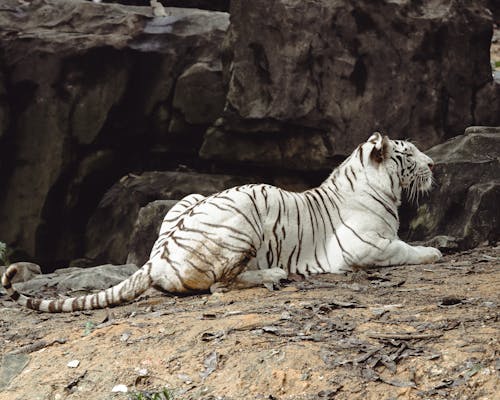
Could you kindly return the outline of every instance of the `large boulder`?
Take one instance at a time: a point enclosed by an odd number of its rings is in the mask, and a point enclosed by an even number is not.
[[[249,183],[249,178],[225,175],[211,175],[186,172],[147,172],[140,175],[129,175],[124,177],[112,187],[105,195],[89,221],[85,237],[87,257],[98,262],[110,262],[116,264],[121,264],[125,262],[130,249],[140,255],[129,260],[138,263],[144,259],[144,254],[148,255],[154,242],[158,226],[166,212],[173,203],[169,203],[154,208],[153,218],[149,217],[149,209],[142,212],[140,221],[147,216],[147,221],[140,224],[148,226],[139,230],[146,229],[149,240],[141,241],[140,247],[135,243],[130,243],[131,240],[144,240],[145,236],[138,232],[132,234],[141,208],[156,200],[179,200],[190,193],[198,193],[204,195],[209,195],[233,186]]]
[[[0,140],[6,131],[9,123],[9,108],[7,98],[7,92],[5,86],[5,79],[3,74],[0,69]]]
[[[8,265],[11,266],[16,266],[17,270],[16,275],[12,278],[11,283],[15,283],[24,282],[28,281],[41,274],[41,269],[39,265],[33,263],[27,262],[19,262]],[[4,266],[0,266],[0,277],[7,271],[8,266]],[[6,293],[4,288],[0,285],[0,293]]]
[[[222,113],[225,100],[225,92],[222,83],[221,64],[212,65],[205,63],[197,63],[185,70],[182,75],[178,78],[174,94],[173,103],[173,107],[183,114],[185,121],[190,124],[197,125],[206,125],[214,122]]]
[[[115,184],[105,195],[90,220],[86,232],[86,257],[94,260],[94,264],[106,261],[118,264],[126,262],[141,266],[148,258],[159,231],[163,218],[170,208],[179,200],[189,194],[196,193],[206,196],[232,187],[250,183],[259,183],[263,182],[275,185],[288,190],[301,191],[311,188],[308,182],[298,177],[291,179],[286,176],[275,175],[270,179],[260,176],[241,176],[214,174],[204,174],[189,172],[147,172],[140,175],[128,175]]]
[[[417,139],[424,149],[437,144],[473,123],[482,123],[476,119],[476,92],[492,80],[489,53],[493,25],[491,15],[481,2],[465,2],[453,0],[410,2],[406,1],[290,0],[265,1],[232,0],[230,9],[231,23],[225,43],[225,80],[228,86],[225,117],[205,139],[201,155],[208,159],[236,160],[278,166],[289,165],[289,158],[279,155],[270,158],[262,150],[268,143],[273,151],[284,141],[290,154],[301,153],[307,167],[328,164],[327,156],[346,155],[374,130],[380,130],[394,137]],[[500,114],[490,109],[483,112],[500,124]],[[233,149],[248,148],[248,152],[243,154]]]
[[[235,162],[252,165],[278,167],[303,171],[310,171],[331,169],[342,161],[344,157],[340,154],[336,154],[325,134],[313,132],[310,128],[309,132],[292,132],[269,134],[262,133],[244,134],[239,135],[232,132],[228,132],[218,127],[213,127],[208,130],[200,150],[200,156],[204,158],[226,162]]]
[[[222,91],[220,48],[230,20],[227,13],[177,8],[167,9],[169,17],[153,18],[151,7],[133,7],[111,4],[97,4],[81,0],[36,0],[28,2],[4,0],[0,9],[0,148],[0,179],[2,186],[0,197],[0,239],[15,248],[24,249],[26,256],[43,264],[68,260],[83,255],[83,233],[89,218],[105,191],[121,176],[130,171],[147,167],[168,168],[177,166],[179,152],[196,158],[205,129],[213,123],[225,100],[218,94],[218,103],[205,93]],[[174,98],[182,99],[180,112],[176,112],[177,137],[190,137],[189,146],[181,147],[169,132]],[[210,110],[203,119],[192,119],[183,90],[205,94],[197,98],[196,110]],[[205,87],[199,78],[204,76],[211,78]],[[184,121],[184,111],[190,120]]]
[[[474,117],[474,121],[486,126],[491,126],[500,125],[499,116],[500,114],[500,70],[495,73],[499,76],[495,81],[488,83],[478,90],[475,100]]]
[[[148,260],[152,247],[158,236],[163,219],[167,213],[177,202],[177,200],[157,200],[148,204],[140,209],[132,231],[128,245],[128,253],[126,263],[141,266]]]
[[[40,295],[41,292],[48,292],[51,296],[56,294],[63,294],[71,296],[81,295],[106,289],[115,285],[126,279],[139,269],[134,264],[118,265],[112,265],[108,264],[89,268],[67,268],[59,269],[51,273],[38,275],[27,281],[16,285],[16,289],[23,293],[31,295]]]
[[[410,222],[408,236],[409,240],[424,240],[443,235],[453,238],[452,243],[462,249],[474,247],[485,242],[495,243],[500,237],[500,215],[498,211],[500,195],[500,127],[471,127],[466,130],[464,135],[458,136],[432,148],[426,152],[435,162],[436,187],[429,197],[422,201]]]

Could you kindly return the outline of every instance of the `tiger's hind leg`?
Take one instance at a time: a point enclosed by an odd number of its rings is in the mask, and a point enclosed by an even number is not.
[[[215,293],[226,292],[233,289],[242,289],[261,286],[263,285],[270,290],[273,290],[273,287],[279,285],[280,281],[287,278],[287,274],[282,268],[269,268],[271,269],[257,270],[250,270],[242,272],[229,282],[215,282],[210,288],[210,292]]]

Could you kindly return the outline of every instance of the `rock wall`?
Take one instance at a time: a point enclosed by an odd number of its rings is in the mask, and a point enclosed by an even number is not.
[[[6,0],[0,11],[0,72],[0,131],[2,142],[0,149],[2,188],[0,203],[0,240],[24,250],[25,254],[43,262],[69,259],[83,255],[85,246],[82,236],[90,216],[107,189],[124,174],[134,170],[176,167],[179,160],[195,158],[204,133],[223,106],[222,71],[219,49],[229,22],[228,13],[172,8],[167,18],[152,18],[150,7],[131,7],[75,1],[38,0],[20,5],[16,0]],[[190,82],[198,97],[197,110],[205,116],[194,118],[182,95],[186,82]],[[209,102],[204,109],[203,101],[212,95]]]
[[[500,238],[500,216],[498,209],[500,194],[500,127],[468,127],[464,135],[460,135],[430,149],[427,153],[435,162],[435,171],[436,187],[429,197],[422,200],[415,212],[411,214],[407,237],[411,240],[423,240],[445,235],[448,236],[441,246],[445,249],[452,248],[466,249],[486,243],[496,243]]]
[[[245,160],[272,165],[290,164],[286,154],[299,153],[316,167],[328,165],[328,157],[346,154],[373,130],[388,132],[392,137],[417,139],[423,148],[427,148],[455,135],[476,121],[476,116],[499,121],[497,110],[486,109],[480,116],[476,108],[476,93],[492,81],[489,59],[489,48],[492,32],[491,13],[479,3],[448,0],[439,1],[407,2],[361,0],[354,2],[346,0],[328,1],[257,0],[253,1],[233,0],[231,4],[231,23],[225,45],[226,53],[225,78],[228,83],[227,103],[223,121],[206,135],[201,155],[210,159],[241,160],[241,155],[233,150],[246,146]],[[272,156],[270,161],[260,150],[263,135],[272,148],[281,148],[284,140],[287,145],[281,157]],[[255,136],[255,145],[251,145],[250,134]]]
[[[98,4],[81,0],[35,0],[31,2],[4,0],[0,9],[0,191],[0,239],[21,251],[16,258],[36,260],[51,269],[86,254],[104,261],[125,260],[128,253],[98,240],[113,235],[104,222],[110,214],[103,213],[98,204],[106,200],[105,192],[124,175],[151,170],[183,170],[243,176],[239,183],[260,176],[286,187],[304,188],[318,183],[348,152],[377,128],[395,137],[412,137],[424,148],[442,142],[472,124],[500,125],[500,85],[492,80],[488,54],[492,30],[492,16],[478,2],[451,0],[413,2],[325,0],[231,1],[230,13],[182,8],[167,8],[167,16],[153,18],[151,8],[113,4]],[[171,1],[163,5],[185,5],[226,10],[229,1]],[[141,202],[127,222],[130,231]]]

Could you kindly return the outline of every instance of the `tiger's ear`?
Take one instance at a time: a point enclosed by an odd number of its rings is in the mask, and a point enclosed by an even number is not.
[[[390,157],[390,151],[391,147],[389,139],[386,135],[382,136],[382,134],[376,131],[367,141],[375,145],[374,146],[370,154],[370,159],[376,163],[380,163]]]

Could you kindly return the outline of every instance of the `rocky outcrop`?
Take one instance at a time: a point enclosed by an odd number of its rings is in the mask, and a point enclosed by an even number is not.
[[[223,175],[211,175],[191,173],[161,172],[147,172],[140,175],[130,175],[123,178],[108,191],[90,219],[86,232],[86,256],[98,263],[104,260],[117,264],[125,263],[129,249],[137,256],[131,256],[130,261],[139,263],[149,255],[164,214],[173,203],[157,203],[160,207],[154,206],[153,218],[149,217],[144,222],[142,218],[152,213],[149,208],[141,213],[141,220],[137,222],[140,226],[149,225],[148,228],[137,227],[134,233],[134,228],[141,208],[158,199],[167,200],[179,200],[190,193],[197,193],[208,195],[230,187],[248,183],[248,178]],[[141,239],[140,243],[130,242],[135,239]],[[147,233],[143,234],[145,229]]]
[[[64,293],[73,296],[84,294],[95,291],[103,290],[113,286],[124,280],[137,271],[137,267],[131,264],[121,265],[112,265],[108,264],[89,268],[69,268],[59,269],[49,274],[38,275],[27,281],[16,285],[16,289],[23,293],[30,295],[39,295],[41,291],[53,291],[59,293]]]
[[[12,278],[11,283],[15,283],[24,282],[28,281],[41,274],[41,269],[39,265],[33,263],[27,262],[18,262],[10,265],[17,267],[17,271],[16,275]],[[4,274],[8,266],[0,266],[0,277]],[[5,292],[2,286],[0,286],[0,292]]]
[[[343,155],[336,155],[326,135],[316,132],[292,132],[268,134],[264,133],[242,134],[237,134],[233,132],[227,132],[220,128],[215,127],[208,130],[200,150],[200,156],[207,159],[228,162],[235,162],[248,165],[287,168],[300,171],[305,170],[313,171],[331,169],[343,160]]]
[[[44,263],[80,257],[83,253],[83,232],[90,216],[106,190],[122,175],[132,170],[152,167],[164,169],[177,166],[180,154],[186,157],[196,157],[206,128],[213,123],[223,106],[220,47],[229,22],[228,14],[191,9],[168,9],[168,17],[152,18],[151,7],[130,7],[81,1],[36,0],[22,3],[12,0],[5,0],[0,9],[0,122],[0,177],[3,189],[0,196],[0,239]],[[196,91],[197,96],[192,109],[183,91]]]
[[[147,261],[165,215],[176,202],[185,196],[192,193],[198,193],[206,196],[223,190],[232,187],[250,183],[266,182],[289,190],[302,191],[310,187],[306,181],[297,176],[291,180],[278,174],[269,179],[263,176],[255,176],[251,177],[214,174],[203,174],[188,172],[147,172],[140,175],[130,175],[123,178],[112,187],[105,195],[89,222],[86,232],[86,255],[89,259],[94,260],[94,264],[109,260],[116,264],[125,263],[131,263],[141,266]]]
[[[3,74],[0,69],[0,140],[1,140],[8,127],[9,123],[8,114],[9,116],[9,108],[7,98],[7,94],[5,86],[5,79]]]
[[[222,83],[222,77],[220,65],[215,66],[205,63],[197,63],[185,70],[182,75],[178,78],[173,100],[173,107],[183,115],[183,119],[189,124],[196,125],[206,125],[214,122],[222,113],[225,100],[225,92]]]
[[[232,0],[230,9],[231,21],[225,48],[225,79],[228,85],[226,112],[217,129],[206,136],[201,156],[211,159],[246,161],[271,165],[288,165],[287,156],[268,157],[262,150],[262,142],[270,145],[271,149],[280,148],[282,141],[287,142],[287,153],[298,154],[308,160],[307,167],[328,164],[327,156],[346,155],[373,130],[380,130],[396,137],[417,139],[423,148],[439,143],[482,118],[499,122],[499,113],[488,107],[476,111],[476,91],[492,81],[489,54],[492,26],[491,14],[479,3],[448,0],[415,2],[331,1],[327,0],[298,2],[290,0],[264,1]],[[234,149],[249,149],[243,155]]]
[[[462,249],[474,247],[484,242],[497,242],[500,237],[500,220],[498,209],[500,194],[500,127],[471,127],[466,130],[464,135],[458,136],[440,145],[434,147],[427,152],[435,162],[436,189],[432,192],[429,198],[422,201],[417,210],[416,214],[410,222],[408,238],[412,240],[423,240],[439,235],[446,235],[453,238],[451,248],[455,246],[454,242]],[[449,243],[442,246],[449,247]]]
[[[495,81],[487,84],[480,89],[476,94],[475,100],[474,119],[482,124],[486,126],[491,126],[500,125],[499,117],[500,115],[500,79],[495,79]]]
[[[150,203],[140,209],[127,247],[128,252],[126,264],[134,264],[140,267],[148,260],[152,247],[158,236],[162,221],[167,212],[178,202],[175,200],[158,200]]]

